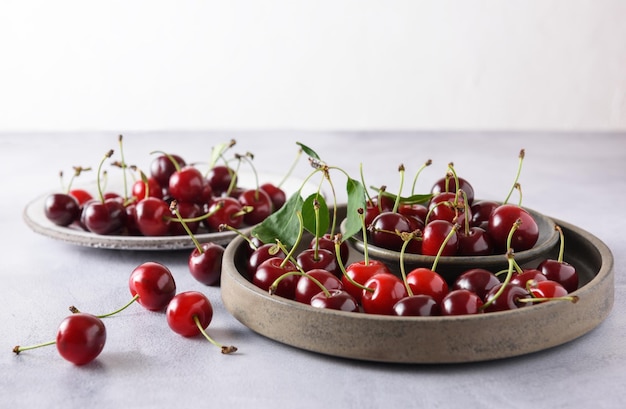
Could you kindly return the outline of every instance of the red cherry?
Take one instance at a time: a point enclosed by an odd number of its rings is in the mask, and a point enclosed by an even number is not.
[[[93,199],[93,196],[87,191],[83,189],[77,189],[70,189],[69,194],[75,198],[81,206],[88,201]]]
[[[437,303],[441,303],[442,299],[448,292],[448,285],[444,278],[433,270],[426,268],[416,268],[407,274],[406,281],[414,295],[428,295],[434,298]]]
[[[296,286],[294,299],[299,302],[309,304],[313,296],[323,291],[314,281],[308,277],[312,277],[320,282],[325,289],[330,290],[341,290],[343,287],[341,280],[331,273],[326,270],[320,269],[314,269],[307,272],[308,273],[299,277]]]
[[[471,184],[465,179],[461,177],[458,177],[459,185],[457,188],[455,177],[449,175],[436,181],[431,190],[431,194],[437,195],[443,192],[449,192],[454,194],[460,189],[464,191],[470,205],[471,205],[474,199],[474,190]]]
[[[437,316],[441,314],[440,306],[435,300],[434,298],[428,295],[420,294],[418,295],[408,296],[401,299],[394,305],[394,314],[400,316]]]
[[[423,232],[422,241],[422,254],[432,256],[436,256],[448,236],[449,237],[441,253],[442,256],[452,256],[457,254],[458,246],[458,233],[453,231],[455,228],[453,224],[444,220],[434,220],[426,225]]]
[[[298,271],[295,265],[289,261],[279,257],[274,257],[265,261],[258,266],[253,276],[252,281],[254,284],[263,290],[268,291],[275,281],[284,274],[290,272]],[[289,275],[281,279],[273,293],[288,299],[293,299],[295,295],[295,289],[299,278],[295,275]]]
[[[230,197],[220,197],[214,199],[209,203],[207,212],[212,214],[205,220],[205,222],[208,228],[212,230],[217,231],[222,224],[227,225],[237,229],[243,225],[243,210],[241,204],[237,199]]]
[[[373,220],[368,230],[369,230],[370,240],[371,244],[384,248],[399,251],[402,247],[404,242],[401,236],[395,232],[412,232],[412,226],[407,217],[399,213],[391,212],[382,212]]]
[[[178,155],[174,154],[167,155],[163,154],[158,156],[153,159],[150,165],[150,177],[157,181],[161,188],[165,188],[169,189],[169,180],[172,174],[177,170],[176,165],[172,162],[172,158],[177,163],[179,168],[185,167],[186,163],[184,159]]]
[[[210,242],[207,242],[200,244],[201,252],[196,246],[188,257],[188,265],[191,275],[198,281],[208,286],[219,285],[221,274],[222,259],[224,251],[223,247],[217,244]]]
[[[153,262],[145,262],[134,269],[131,273],[129,280],[129,286],[130,292],[133,297],[138,296],[137,302],[148,310],[155,311],[163,310],[174,296],[176,292],[176,286],[174,278],[170,270],[165,266],[159,263]]]
[[[212,168],[209,172],[207,176],[207,181],[211,187],[215,196],[219,196],[227,190],[231,184],[233,177],[236,178],[235,171],[227,166],[221,165],[217,165]]]
[[[331,234],[324,234],[323,236],[318,238],[314,237],[309,244],[309,248],[314,248],[317,241],[318,248],[328,250],[332,252],[336,256],[336,251],[335,242]],[[343,240],[340,245],[340,256],[343,263],[347,262],[349,255],[349,248],[346,240]]]
[[[91,201],[86,203],[81,214],[81,223],[88,230],[96,234],[106,235],[119,233],[124,229],[126,222],[126,210],[120,201],[114,198],[110,198],[103,202],[97,201]]]
[[[187,202],[177,202],[177,209],[183,219],[189,219],[196,218],[202,215],[202,210],[198,204]],[[169,222],[169,235],[186,235],[188,234],[184,227],[176,218],[176,212],[170,208],[170,216],[174,219]],[[186,225],[193,234],[197,233],[200,225],[200,221],[185,221]]]
[[[536,222],[530,214],[524,209],[517,205],[509,204],[505,204],[494,209],[489,218],[488,231],[493,240],[496,251],[502,252],[506,251],[507,239],[512,228],[515,222],[520,218],[521,224],[514,233],[511,242],[511,247],[515,251],[520,251],[527,250],[533,247],[537,241],[539,234],[539,230]]]
[[[362,291],[361,304],[364,311],[371,314],[394,315],[394,305],[401,299],[408,295],[404,282],[398,277],[392,274],[386,273],[379,273],[371,277],[364,285],[367,288]]]
[[[271,183],[264,183],[259,187],[268,194],[271,200],[273,207],[273,212],[274,212],[281,208],[285,204],[286,200],[286,194],[282,189]]]
[[[163,191],[157,180],[153,178],[148,178],[146,182],[139,180],[132,184],[131,190],[132,196],[139,200],[145,199],[147,195],[145,194],[147,193],[149,197],[153,197],[161,199],[163,198]]]
[[[428,222],[435,220],[444,220],[452,223],[457,219],[460,213],[460,209],[464,206],[462,201],[460,200],[455,204],[457,197],[456,193],[446,192],[438,194],[431,199],[428,208],[429,209]]]
[[[273,207],[272,200],[268,194],[264,190],[258,189],[250,189],[242,192],[238,197],[241,206],[248,206],[253,207],[251,211],[246,213],[243,217],[244,223],[248,225],[254,225],[259,223],[266,219],[272,212]]]
[[[456,279],[453,285],[453,289],[464,289],[476,293],[480,298],[484,300],[487,294],[491,289],[500,284],[500,281],[496,275],[490,271],[480,268],[474,268],[465,271]]]
[[[552,259],[546,259],[539,264],[538,269],[545,275],[547,279],[555,281],[561,284],[569,292],[575,291],[578,287],[579,281],[578,274],[574,266],[568,263],[563,260],[565,240],[564,234],[560,226],[555,225],[555,230],[559,231],[560,241],[560,247],[558,256],[556,260]]]
[[[482,312],[483,301],[476,293],[463,289],[458,289],[450,292],[444,297],[441,303],[441,311],[442,315],[464,315],[477,314]]]
[[[59,226],[68,226],[78,219],[81,211],[79,203],[74,196],[62,193],[55,193],[46,197],[44,205],[44,212],[48,220]]]
[[[370,260],[367,265],[364,260],[351,263],[346,269],[346,273],[341,279],[345,290],[349,293],[359,302],[361,302],[362,294],[362,288],[354,285],[346,276],[358,284],[363,285],[373,276],[377,274],[392,274],[388,266],[382,262],[377,260]]]
[[[542,298],[551,298],[564,297],[568,295],[569,293],[564,286],[557,282],[552,280],[546,280],[542,281],[536,281],[530,282],[529,286],[529,290],[533,297]]]
[[[201,172],[196,168],[192,166],[186,166],[175,172],[170,176],[169,183],[169,192],[177,201],[197,203],[201,202],[203,197],[204,189],[206,182]]]
[[[340,278],[342,277],[342,272],[337,261],[335,254],[329,250],[321,249],[316,250],[314,249],[305,249],[298,254],[296,258],[297,264],[306,272],[315,269],[322,269],[327,271]]]
[[[527,283],[531,281],[544,281],[548,279],[539,270],[535,269],[524,269],[520,272],[515,272],[513,273],[509,282],[513,285],[519,286],[523,288],[527,288]]]
[[[502,293],[496,297],[503,284],[500,284],[494,287],[487,295],[485,301],[485,312],[490,312],[510,310],[520,308],[530,305],[532,304],[529,302],[523,302],[519,300],[530,298],[529,292],[523,288],[509,283],[504,288]]]
[[[185,337],[192,337],[201,333],[199,327],[206,328],[211,322],[213,315],[213,310],[212,305],[207,297],[202,293],[195,291],[187,291],[178,294],[172,298],[166,309],[166,315],[167,323],[173,331]],[[194,317],[198,319],[199,325],[195,321]]]
[[[283,259],[285,258],[285,254],[280,251],[274,252],[277,248],[275,244],[267,243],[268,244],[263,244],[255,249],[250,255],[247,259],[246,265],[249,278],[252,277],[259,265],[269,258],[277,257]]]
[[[163,236],[169,233],[171,212],[168,204],[161,199],[154,197],[148,197],[137,202],[135,206],[135,224],[138,230],[145,236]]]
[[[487,228],[490,216],[494,209],[495,209],[501,205],[495,201],[491,201],[482,200],[473,203],[470,208],[470,213],[472,216],[470,225],[477,227],[480,227],[486,230]]]
[[[56,338],[56,346],[59,353],[64,359],[77,365],[83,365],[92,361],[100,354],[104,347],[106,340],[106,329],[101,319],[93,315],[85,313],[75,313],[65,318],[59,326]]]
[[[458,233],[458,254],[466,256],[481,256],[493,254],[494,248],[491,237],[487,233],[485,230],[479,227],[470,227],[467,231],[464,229],[459,229]]]
[[[355,298],[345,291],[337,289],[329,290],[329,295],[323,292],[321,292],[313,296],[310,301],[310,305],[316,308],[323,308],[349,312],[359,312],[359,306]]]

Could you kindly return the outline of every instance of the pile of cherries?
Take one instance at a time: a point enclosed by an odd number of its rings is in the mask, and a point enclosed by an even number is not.
[[[50,194],[45,200],[44,211],[47,218],[56,225],[76,227],[100,235],[133,235],[152,236],[183,235],[187,234],[170,208],[171,201],[176,199],[178,210],[191,232],[215,232],[223,225],[239,228],[258,224],[283,205],[286,199],[285,191],[270,182],[253,188],[237,187],[237,172],[227,164],[216,164],[204,175],[196,166],[189,164],[179,155],[159,153],[151,162],[148,176],[140,171],[141,177],[132,183],[130,196],[116,192],[103,192],[100,181],[103,163],[114,154],[112,150],[105,155],[98,169],[98,193],[96,197],[84,189],[70,189],[66,192]],[[113,161],[126,173],[129,166],[123,162]],[[85,168],[76,168],[78,173]],[[237,154],[239,161],[244,157]]]
[[[237,347],[221,345],[209,336],[205,330],[213,319],[213,307],[206,295],[198,291],[188,291],[176,293],[176,286],[174,278],[170,270],[164,265],[154,262],[146,262],[136,267],[131,273],[128,284],[132,297],[131,301],[121,308],[110,313],[98,315],[82,312],[74,307],[70,307],[71,314],[64,319],[59,326],[55,340],[35,345],[23,347],[19,346],[14,347],[13,352],[17,354],[29,350],[49,345],[56,345],[58,352],[64,359],[77,365],[84,365],[98,357],[104,348],[106,342],[107,332],[103,319],[118,313],[136,302],[149,311],[165,311],[167,324],[174,332],[185,337],[192,337],[202,334],[206,339],[219,348],[223,354],[229,354],[237,351]]]

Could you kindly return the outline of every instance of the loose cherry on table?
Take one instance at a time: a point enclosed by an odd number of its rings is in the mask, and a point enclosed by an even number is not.
[[[107,335],[105,326],[101,319],[93,315],[85,313],[78,313],[67,316],[58,327],[56,339],[53,341],[25,347],[17,346],[13,349],[14,353],[18,354],[24,351],[50,345],[55,345],[60,355],[68,361],[76,365],[84,365],[94,360],[102,351],[105,345]]]
[[[166,314],[167,323],[173,331],[185,337],[192,337],[201,334],[209,341],[220,349],[223,354],[228,354],[236,352],[237,348],[233,346],[225,346],[217,342],[209,336],[206,330],[213,318],[213,308],[211,302],[203,293],[195,291],[187,291],[178,294],[171,300],[167,307]]]
[[[128,283],[131,295],[136,298],[136,301],[145,308],[151,311],[160,311],[165,309],[170,301],[174,296],[176,292],[176,284],[172,274],[168,267],[160,263],[150,261],[141,264],[132,270]]]

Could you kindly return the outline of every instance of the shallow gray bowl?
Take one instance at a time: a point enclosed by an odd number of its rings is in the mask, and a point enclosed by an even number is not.
[[[561,221],[555,221],[563,228],[567,245],[565,259],[576,267],[580,276],[580,288],[573,293],[579,297],[578,303],[553,301],[509,311],[467,316],[425,317],[396,317],[320,309],[276,296],[271,296],[251,283],[245,273],[246,242],[239,236],[227,246],[224,256],[221,283],[221,293],[225,307],[240,322],[259,334],[279,342],[305,350],[332,356],[370,361],[413,364],[474,362],[517,356],[551,348],[578,338],[598,326],[608,315],[613,306],[614,292],[613,256],[607,246],[596,237],[577,227]]]
[[[483,268],[493,272],[497,272],[508,267],[508,261],[505,253],[486,256],[441,256],[437,263],[436,271],[449,282],[453,282],[462,272],[472,268]],[[555,224],[552,219],[538,212],[525,208],[533,217],[539,227],[539,236],[537,242],[533,248],[515,253],[515,260],[524,267],[534,267],[559,245],[559,235],[555,228]],[[385,262],[395,273],[400,273],[400,252],[375,246],[368,242],[367,247],[369,257]],[[436,257],[417,254],[405,253],[403,258],[406,274],[415,268],[422,267],[431,268]],[[360,253],[364,253],[364,243],[362,234],[358,233],[347,240],[351,246]],[[341,223],[341,231],[344,232],[345,220]]]

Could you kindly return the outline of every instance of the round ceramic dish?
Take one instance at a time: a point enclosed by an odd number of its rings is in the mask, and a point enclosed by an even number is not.
[[[23,218],[26,224],[35,232],[54,239],[77,245],[90,247],[123,250],[142,250],[163,251],[186,249],[191,249],[196,246],[188,235],[151,237],[141,236],[113,235],[100,235],[89,232],[77,227],[63,227],[55,225],[46,218],[44,211],[44,202],[49,193],[36,198],[26,205],[23,212]],[[223,246],[227,245],[237,234],[231,231],[213,232],[200,231],[195,237],[201,242],[210,241]],[[303,181],[296,178],[288,178],[281,187],[288,196],[302,187]],[[238,176],[240,186],[255,186],[255,176],[250,173],[240,172]],[[282,176],[265,174],[260,174],[258,179],[262,182],[280,183]],[[317,186],[308,183],[303,189],[303,194],[316,191]],[[240,229],[245,234],[251,227],[244,227]],[[95,193],[95,183],[88,188]]]
[[[565,259],[576,267],[580,277],[580,288],[573,293],[579,297],[578,303],[553,301],[514,310],[466,316],[430,317],[396,317],[320,309],[276,296],[271,296],[251,283],[245,276],[245,259],[247,243],[240,237],[235,238],[227,247],[224,257],[221,284],[221,294],[227,310],[238,320],[252,330],[266,337],[297,348],[332,356],[370,361],[412,364],[473,362],[517,356],[547,349],[568,342],[587,333],[600,324],[608,315],[613,306],[614,292],[613,256],[607,246],[595,236],[571,224],[555,220],[563,229],[567,245]]]
[[[515,252],[515,259],[522,266],[532,265],[533,267],[555,249],[559,241],[559,235],[555,228],[555,222],[545,215],[530,209],[526,209],[533,217],[539,227],[539,236],[536,244],[530,250]],[[485,256],[443,256],[439,258],[436,271],[451,283],[460,273],[470,268],[479,267],[495,272],[508,268],[508,261],[504,254]],[[400,252],[375,246],[368,242],[367,247],[369,257],[385,262],[395,272],[400,272]],[[406,273],[415,268],[422,267],[431,268],[436,257],[409,253],[405,253],[403,257]],[[348,240],[351,246],[359,252],[363,254],[364,246],[362,233],[358,233]],[[342,233],[344,231],[345,219],[341,226]]]

